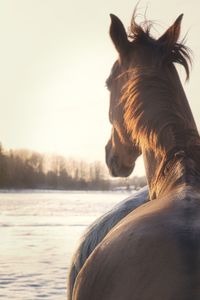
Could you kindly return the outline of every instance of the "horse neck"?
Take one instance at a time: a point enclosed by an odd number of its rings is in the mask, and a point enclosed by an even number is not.
[[[143,150],[142,152],[144,163],[146,175],[148,185],[149,189],[149,194],[150,200],[152,200],[156,198],[157,196],[154,189],[154,181],[156,177],[156,171],[159,167],[161,161],[161,157],[155,157],[155,153],[151,149],[149,150]]]
[[[173,64],[170,69],[173,74],[174,74],[174,78],[176,78],[175,82],[176,82],[177,95],[177,99],[179,102],[180,106],[182,109],[182,113],[184,113],[187,118],[188,122],[189,122],[189,126],[193,128],[193,129],[197,131],[197,127],[191,110],[188,100],[185,93],[181,82],[177,72]]]
[[[171,176],[170,182],[182,183],[187,182],[188,178],[187,174],[190,174],[189,165],[185,159],[180,159],[176,165],[176,168],[172,174],[164,172],[166,176],[161,176],[160,173],[162,173],[169,156],[168,153],[173,153],[172,158],[173,159],[177,152],[181,152],[188,156],[188,149],[192,149],[192,147],[200,146],[199,137],[196,126],[190,107],[176,70],[173,65],[166,75],[170,78],[174,78],[169,81],[169,90],[173,89],[174,105],[170,116],[170,113],[166,114],[166,120],[162,119],[160,125],[154,121],[159,126],[155,126],[151,129],[147,128],[146,137],[142,137],[142,143],[140,144],[142,151],[150,194],[151,199],[157,198],[161,191],[163,192],[166,188],[165,182],[169,182],[169,176]],[[166,104],[167,98],[164,94],[165,99],[158,99],[158,101],[153,108],[153,117],[152,115],[148,121],[148,113],[145,112],[145,104],[144,109],[143,116],[145,120],[144,124],[151,126],[153,119],[160,116],[164,116],[166,108],[162,109],[159,100]],[[141,98],[145,99],[147,95],[149,99],[153,99],[157,97],[162,97],[162,92],[160,91],[156,96],[156,89],[155,85],[152,90],[152,96],[151,98],[148,91],[147,94],[145,89],[142,91]],[[151,134],[155,136],[150,141],[149,135],[151,136]],[[192,153],[190,151],[190,159],[192,159]],[[171,98],[168,104],[173,103]],[[154,98],[153,96],[154,88],[155,90]],[[177,118],[173,116],[177,113]],[[171,97],[171,92],[168,96]]]
[[[144,150],[143,154],[149,191],[150,199],[153,200],[178,187],[179,186],[191,186],[199,189],[200,183],[200,140],[189,148],[173,148],[167,153],[163,157],[155,154],[152,150]]]

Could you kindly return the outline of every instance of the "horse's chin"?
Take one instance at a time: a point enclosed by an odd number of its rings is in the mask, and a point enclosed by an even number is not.
[[[110,141],[109,141],[105,148],[106,156],[106,163],[109,170],[111,176],[116,177],[127,177],[131,174],[134,169],[135,165],[135,159],[129,156],[126,157],[126,161],[123,157],[123,159],[116,154],[111,151],[111,146]]]
[[[124,166],[123,167],[121,166],[119,167],[115,165],[111,166],[109,166],[109,171],[111,176],[116,177],[127,177],[133,172],[135,164],[134,165],[130,167]]]

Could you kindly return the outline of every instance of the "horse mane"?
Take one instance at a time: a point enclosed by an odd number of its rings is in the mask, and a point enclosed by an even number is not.
[[[174,184],[174,186],[178,184],[184,186],[192,184],[194,186],[196,185],[198,188],[200,181],[200,168],[199,170],[200,162],[200,142],[199,144],[194,145],[189,148],[182,148],[181,150],[177,147],[170,150],[163,158],[163,163],[161,163],[160,167],[157,171],[154,181],[153,180],[151,195],[160,195],[163,191],[170,190]]]
[[[189,67],[192,63],[190,55],[190,50],[184,43],[184,39],[182,42],[178,42],[180,34],[180,23],[182,16],[181,14],[174,24],[160,38],[156,39],[151,35],[151,29],[153,22],[145,20],[142,24],[136,24],[136,10],[134,10],[128,37],[134,52],[134,46],[143,47],[152,50],[154,60],[151,67],[135,67],[129,69],[117,77],[119,78],[129,73],[128,80],[122,89],[121,102],[124,102],[124,119],[129,133],[133,133],[134,142],[141,148],[149,147],[162,153],[166,142],[173,148],[173,144],[177,144],[181,147],[188,145],[195,140],[199,142],[199,136],[194,129],[193,118],[189,106],[186,107],[187,100],[184,92],[177,72],[174,63],[178,63],[184,67],[187,80],[189,77]],[[188,131],[188,126],[185,126],[186,122],[190,125]]]
[[[179,144],[180,148],[187,144],[188,146],[196,140],[199,140],[199,136],[193,128],[187,129],[185,125],[187,121],[191,120],[191,112],[180,105],[180,103],[177,98],[177,88],[173,79],[175,78],[167,78],[155,70],[142,69],[138,68],[134,68],[132,71],[132,78],[127,81],[123,88],[121,99],[125,106],[124,111],[124,118],[127,129],[129,133],[133,133],[132,137],[134,141],[139,147],[144,149],[151,148],[162,154],[165,149],[165,145],[171,145],[171,149],[175,145]]]
[[[163,42],[163,38],[155,39],[151,34],[152,22],[146,20],[140,24],[136,23],[134,12],[129,32],[129,40],[132,44],[145,45],[155,51],[154,62],[155,67],[150,69],[142,67],[137,67],[126,71],[130,74],[129,79],[123,88],[121,101],[125,103],[124,114],[124,119],[129,132],[132,136],[136,144],[144,149],[150,148],[161,157],[163,162],[157,172],[153,186],[152,194],[157,194],[172,184],[170,179],[173,173],[177,181],[182,180],[184,174],[188,174],[185,183],[189,183],[191,179],[196,178],[199,184],[200,172],[198,167],[200,164],[200,137],[193,125],[191,114],[189,107],[184,107],[183,98],[187,101],[176,70],[174,64],[177,63],[184,67],[186,74],[186,79],[189,79],[189,68],[192,63],[190,54],[190,50],[184,43],[185,40],[178,42],[180,31],[174,32],[172,28],[169,29],[168,39]],[[162,76],[162,70],[156,67],[168,66],[167,76]],[[171,174],[168,179],[167,173]],[[167,144],[170,148],[165,148]],[[181,160],[185,163],[180,164]]]
[[[165,178],[165,172],[171,161],[175,162],[173,155],[182,150],[188,155],[184,160],[185,164],[182,169],[178,168],[179,174],[191,174],[197,172],[200,161],[200,139],[193,116],[176,69],[175,63],[182,65],[185,70],[187,80],[189,77],[191,62],[190,49],[184,44],[185,40],[180,41],[180,32],[181,22],[183,15],[180,15],[173,24],[160,38],[154,38],[151,34],[152,22],[146,20],[142,23],[136,24],[136,11],[135,9],[128,35],[128,44],[124,36],[126,33],[120,20],[115,20],[112,22],[118,22],[119,30],[123,31],[121,40],[117,36],[117,30],[110,30],[112,38],[120,56],[118,61],[114,64],[111,74],[106,83],[108,87],[114,94],[118,94],[118,89],[113,88],[113,84],[121,80],[120,102],[118,104],[122,106],[124,123],[126,129],[132,140],[133,144],[143,151],[152,151],[161,162],[160,169],[155,175],[157,179],[161,178]],[[189,170],[189,165],[194,166]],[[190,159],[195,163],[188,162]],[[186,168],[189,172],[185,173]],[[124,46],[120,45],[120,41]],[[169,153],[173,153],[172,157]],[[175,167],[175,174],[177,170]]]
[[[151,29],[154,24],[153,21],[146,20],[138,25],[136,22],[136,8],[132,16],[131,25],[129,29],[128,35],[130,42],[135,43],[141,43],[146,44],[150,47],[157,48],[157,55],[159,59],[159,63],[161,61],[165,63],[177,63],[183,66],[185,70],[186,74],[186,79],[189,80],[190,69],[190,65],[192,65],[191,50],[185,45],[185,41],[186,37],[185,37],[179,42],[177,42],[179,38],[180,34],[179,30],[175,31],[171,26],[167,41],[164,42],[162,38],[156,39],[151,35]],[[182,14],[180,17],[182,18]]]

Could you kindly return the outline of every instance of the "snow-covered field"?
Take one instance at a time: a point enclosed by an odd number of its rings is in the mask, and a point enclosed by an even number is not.
[[[76,248],[80,235],[93,220],[130,195],[128,192],[60,192],[46,191],[34,192],[30,191],[28,192],[12,192],[0,193],[0,299],[6,300],[35,300],[39,299],[58,300],[66,300],[66,278],[71,256]]]

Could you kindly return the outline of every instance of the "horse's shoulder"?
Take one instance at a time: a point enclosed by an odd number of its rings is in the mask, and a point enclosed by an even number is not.
[[[144,299],[148,299],[148,296],[156,290],[158,295],[168,294],[170,285],[170,294],[165,299],[171,299],[171,295],[177,293],[183,297],[184,293],[192,293],[194,284],[200,276],[198,269],[200,257],[200,198],[198,192],[187,190],[187,192],[176,193],[169,201],[161,201],[159,204],[159,199],[146,204],[138,208],[126,217],[110,231],[100,244],[96,248],[85,264],[78,277],[77,284],[83,287],[84,291],[84,296],[89,297],[85,293],[85,286],[88,287],[92,295],[93,291],[98,291],[99,296],[103,290],[109,292],[112,285],[117,279],[120,284],[120,289],[116,286],[112,293],[116,296],[121,292],[134,291],[135,299],[141,299],[140,296],[146,290]],[[97,299],[102,299],[101,296]]]

